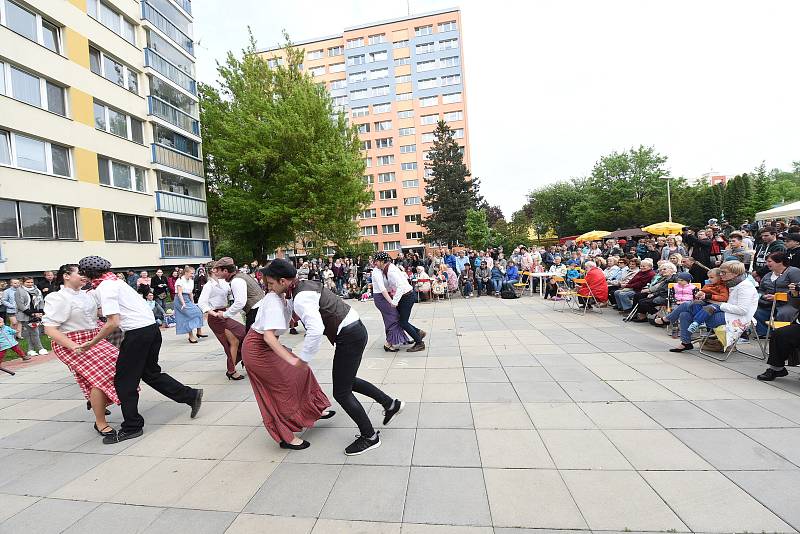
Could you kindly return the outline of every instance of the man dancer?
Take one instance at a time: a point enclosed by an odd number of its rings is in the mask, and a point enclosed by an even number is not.
[[[368,339],[368,334],[356,311],[319,282],[297,279],[295,266],[283,259],[275,259],[265,268],[264,275],[270,290],[280,295],[285,295],[290,305],[305,325],[307,332],[302,348],[294,365],[306,365],[317,353],[323,334],[335,348],[332,371],[333,383],[333,396],[359,428],[360,434],[354,442],[345,449],[345,455],[358,455],[380,446],[380,435],[374,429],[362,405],[356,398],[353,391],[367,396],[384,406],[383,424],[387,426],[395,416],[403,410],[405,403],[392,398],[372,384],[356,376]]]
[[[218,276],[230,284],[234,301],[226,311],[222,314],[223,318],[233,319],[243,312],[245,313],[245,334],[247,333],[255,320],[258,310],[258,305],[265,295],[264,291],[253,276],[238,271],[232,257],[222,257],[215,264]]]
[[[97,256],[88,256],[79,261],[79,273],[91,280],[94,288],[93,294],[108,321],[93,338],[81,346],[84,350],[94,345],[119,328],[123,331],[124,335],[120,348],[114,382],[124,419],[118,432],[103,438],[103,444],[113,444],[143,435],[144,418],[138,412],[138,387],[141,380],[163,395],[179,403],[188,404],[191,408],[190,418],[195,418],[201,406],[204,391],[186,386],[161,371],[158,361],[162,338],[152,312],[138,293],[112,272],[110,261]]]

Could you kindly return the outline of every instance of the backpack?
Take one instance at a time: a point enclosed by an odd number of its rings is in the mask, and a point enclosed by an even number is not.
[[[515,299],[519,298],[519,297],[513,289],[514,288],[503,288],[500,293],[502,299]]]

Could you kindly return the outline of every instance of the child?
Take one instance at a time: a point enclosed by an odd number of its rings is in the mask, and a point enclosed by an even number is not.
[[[16,338],[16,330],[10,327],[5,325],[4,320],[1,316],[0,319],[0,364],[5,357],[7,350],[12,350],[25,361],[29,361],[32,357],[25,354],[21,349]]]
[[[719,269],[715,268],[708,271],[709,283],[702,287],[699,296],[704,297],[705,301],[696,301],[692,309],[694,314],[692,323],[688,326],[687,330],[691,333],[696,332],[702,324],[714,313],[720,310],[719,302],[727,302],[729,293],[728,288],[719,276]]]
[[[693,301],[695,293],[699,290],[692,283],[692,276],[687,272],[681,272],[676,275],[677,280],[673,290],[674,299],[677,304]]]

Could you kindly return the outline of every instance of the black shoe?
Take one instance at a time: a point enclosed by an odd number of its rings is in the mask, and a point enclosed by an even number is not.
[[[201,338],[205,338],[209,337],[208,335],[202,334],[197,334],[196,337]]]
[[[385,426],[389,424],[396,414],[401,413],[405,406],[405,402],[395,399],[389,409],[384,411],[384,415],[383,424]]]
[[[383,347],[385,352],[397,352],[400,350],[397,348],[391,347],[384,345]]]
[[[138,438],[144,434],[142,429],[135,431],[131,432],[121,431],[117,432],[112,435],[108,435],[103,438],[103,444],[113,444],[121,442],[130,439]]]
[[[87,401],[86,405],[87,407],[87,411],[88,411],[92,410],[91,403],[90,401]],[[106,408],[105,413],[106,416],[111,415],[111,412],[107,409]]]
[[[681,343],[681,347],[669,349],[670,352],[680,353],[681,352],[694,349],[694,345],[690,343],[688,344]]]
[[[425,350],[425,343],[423,342],[418,342],[408,349],[407,348],[407,352],[416,352]]]
[[[230,373],[226,372],[226,375],[229,380],[242,380],[246,377],[243,375],[236,376],[232,376],[236,373]]]
[[[311,446],[310,442],[304,440],[300,445],[294,445],[284,441],[281,441],[279,444],[280,448],[292,450],[302,450]]]
[[[425,330],[418,329],[419,335],[420,335],[420,339],[424,339],[427,335],[427,332],[423,331]]]
[[[293,327],[291,329],[290,327],[289,333],[292,335],[297,335],[298,333],[297,329]]]
[[[788,371],[785,367],[780,370],[775,370],[771,368],[767,368],[765,372],[757,376],[757,379],[761,381],[771,381],[779,377],[784,377],[788,375]]]
[[[319,418],[320,419],[329,419],[333,417],[336,413],[334,410],[327,410],[327,413],[323,413]]]
[[[374,439],[367,438],[362,436],[357,436],[357,439],[345,449],[345,454],[349,456],[360,455],[372,449],[375,449],[381,446],[380,437],[380,432],[377,431]]]
[[[108,436],[112,436],[116,434],[116,430],[114,430],[111,426],[107,425],[101,429],[99,429],[95,423],[93,426],[96,432],[100,435],[104,437]]]
[[[191,403],[192,410],[191,408],[190,418],[194,419],[201,408],[203,395],[203,389],[198,389],[196,395],[195,400]]]

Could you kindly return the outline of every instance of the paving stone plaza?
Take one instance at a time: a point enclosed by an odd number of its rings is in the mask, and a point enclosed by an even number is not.
[[[194,346],[167,330],[161,354],[162,367],[183,382],[205,388],[205,401],[198,417],[190,421],[188,407],[173,404],[143,385],[140,407],[146,422],[144,437],[107,447],[94,432],[81,393],[65,366],[57,360],[16,367],[17,375],[0,378],[0,533],[100,532],[231,533],[510,534],[564,532],[796,532],[800,527],[800,382],[796,373],[768,384],[753,379],[765,364],[737,355],[724,365],[691,353],[667,353],[676,343],[662,330],[644,325],[624,325],[614,310],[580,315],[556,312],[538,297],[507,301],[487,297],[416,305],[413,323],[429,332],[428,350],[412,354],[384,352],[382,319],[371,302],[354,304],[371,332],[360,375],[410,403],[390,427],[382,428],[380,406],[368,407],[384,440],[381,448],[353,458],[342,453],[358,430],[343,412],[303,434],[312,445],[308,450],[284,452],[266,434],[248,381],[227,382],[222,349],[213,336]],[[313,366],[330,397],[331,347],[325,343]],[[286,345],[302,344],[302,335],[282,338]],[[111,424],[120,423],[119,408],[112,407]]]

